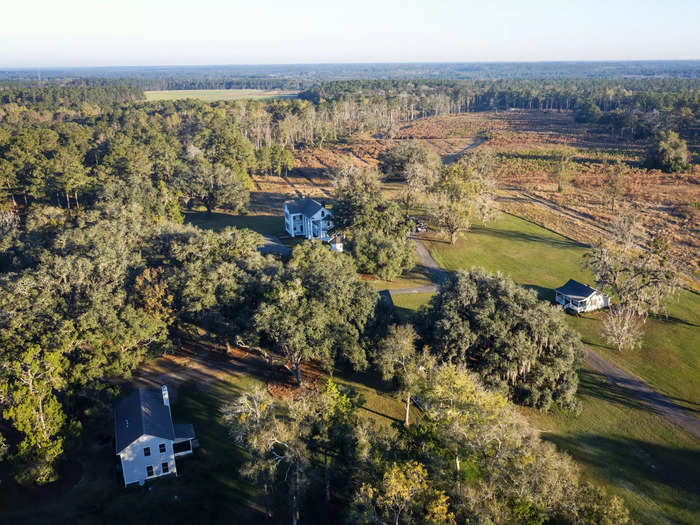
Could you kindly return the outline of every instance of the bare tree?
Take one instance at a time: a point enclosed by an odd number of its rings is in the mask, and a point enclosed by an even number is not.
[[[603,291],[611,296],[614,302],[607,313],[603,326],[602,334],[608,342],[615,345],[619,350],[632,349],[640,346],[644,323],[650,313],[664,313],[666,300],[678,289],[678,272],[669,252],[669,245],[665,238],[658,235],[649,239],[644,247],[640,248],[634,241],[634,230],[637,224],[633,216],[622,216],[616,221],[612,238],[606,242],[601,240],[595,247],[584,256],[584,265],[593,272],[595,281]]]
[[[641,345],[643,334],[645,316],[640,316],[631,308],[612,304],[604,319],[603,324],[602,335],[608,343],[614,345],[619,351],[636,349]]]
[[[617,244],[618,248],[624,252],[627,252],[637,246],[640,246],[644,239],[644,234],[639,216],[633,213],[627,212],[622,212],[613,217],[610,227],[612,240]]]

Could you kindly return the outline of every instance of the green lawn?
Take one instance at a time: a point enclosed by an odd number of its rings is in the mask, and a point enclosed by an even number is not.
[[[221,212],[215,212],[211,213],[196,211],[196,212],[185,212],[185,222],[206,229],[211,229],[217,231],[229,226],[251,229],[261,234],[272,235],[286,235],[284,228],[284,219],[282,216],[262,215],[233,215]]]
[[[700,449],[696,440],[661,417],[642,408],[621,389],[613,386],[597,372],[584,367],[581,371],[579,393],[582,409],[579,415],[560,412],[549,414],[529,409],[522,409],[532,424],[543,432],[543,437],[571,455],[582,467],[584,476],[606,486],[610,492],[624,498],[635,520],[642,523],[660,524],[669,523],[700,523]]]
[[[416,293],[414,294],[393,295],[392,299],[396,309],[396,313],[400,320],[407,321],[415,314],[420,307],[428,303],[430,299],[434,294],[430,293]]]
[[[391,281],[374,280],[370,281],[373,287],[378,290],[384,290],[386,289],[391,290],[430,285],[432,282],[428,276],[424,273],[419,271],[411,271]]]
[[[585,283],[591,283],[591,274],[581,268],[582,256],[587,247],[527,221],[504,213],[500,218],[485,227],[477,226],[454,246],[439,240],[425,242],[429,250],[440,265],[450,270],[479,266],[491,271],[501,271],[522,285],[534,289],[543,300],[554,300],[554,288],[563,285],[570,277]],[[621,353],[606,345],[600,336],[601,312],[583,317],[567,316],[570,323],[582,334],[583,340],[621,367],[640,377],[656,389],[676,399],[684,405],[700,411],[700,295],[683,290],[669,303],[669,318],[652,318],[646,323],[644,343],[642,350]]]
[[[208,102],[227,100],[261,99],[272,98],[285,98],[294,97],[299,93],[296,91],[272,90],[244,89],[205,89],[201,90],[169,90],[147,91],[144,92],[147,101],[175,100],[192,98]]]

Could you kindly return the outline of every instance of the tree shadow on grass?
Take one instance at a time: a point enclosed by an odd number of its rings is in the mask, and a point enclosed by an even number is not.
[[[663,395],[652,390],[642,390],[638,389],[639,382],[618,376],[612,377],[612,383],[607,376],[599,372],[582,368],[579,372],[579,394],[621,405],[630,408],[653,412],[664,416],[665,409],[676,409],[691,413],[700,413],[700,409],[690,407],[695,406],[700,407],[697,403],[676,397]],[[690,406],[677,405],[678,401]]]
[[[692,514],[700,511],[700,450],[691,448],[679,448],[666,446],[621,436],[606,436],[593,433],[580,433],[572,436],[565,436],[553,434],[543,434],[543,438],[554,443],[561,449],[569,453],[576,461],[599,470],[611,485],[639,493],[653,502],[682,509]],[[678,516],[669,515],[660,505],[654,505],[654,509],[662,513],[664,518],[672,522],[678,522]],[[671,490],[663,491],[659,490],[659,484]]]
[[[661,314],[650,314],[649,318],[661,323],[675,323],[691,327],[700,327],[700,325],[696,324],[680,318],[674,316]]]
[[[573,240],[562,237],[556,238],[528,233],[509,230],[492,229],[488,227],[475,227],[470,230],[470,235],[485,235],[510,241],[521,241],[531,243],[539,243],[546,244],[553,247],[568,248],[586,248],[586,245]]]
[[[554,303],[555,299],[555,293],[553,289],[533,284],[522,284],[521,286],[529,290],[533,290],[537,295],[538,300],[543,301],[548,301]]]
[[[648,410],[648,405],[637,398],[635,393],[624,387],[618,384],[612,384],[605,375],[599,372],[583,368],[579,372],[579,387],[578,391],[579,395],[587,396],[624,406],[630,408],[641,410]]]

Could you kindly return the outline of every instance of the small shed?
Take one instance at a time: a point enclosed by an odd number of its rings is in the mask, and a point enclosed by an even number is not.
[[[343,242],[342,238],[339,234],[335,234],[330,237],[328,241],[331,251],[343,252]]]
[[[560,287],[555,290],[555,298],[557,303],[561,305],[566,309],[574,310],[579,313],[588,312],[604,308],[609,306],[609,297],[601,292],[589,286],[570,279],[566,284]]]

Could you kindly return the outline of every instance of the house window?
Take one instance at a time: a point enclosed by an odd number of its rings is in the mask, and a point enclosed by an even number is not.
[[[161,453],[165,453],[166,451],[166,447],[165,443],[161,443],[160,445],[159,443],[159,452]]]
[[[149,465],[146,468],[147,477],[150,477],[154,475],[153,466]]]
[[[142,450],[144,450],[144,456],[148,457],[149,456],[151,455],[150,447],[146,447]]]
[[[162,463],[162,472],[164,473],[168,473],[169,471],[169,467],[167,462],[163,462],[165,463]]]

